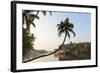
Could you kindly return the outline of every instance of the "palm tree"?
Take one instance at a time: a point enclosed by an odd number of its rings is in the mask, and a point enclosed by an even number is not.
[[[33,44],[33,43],[35,40],[34,34],[32,33],[30,33],[30,25],[33,25],[33,27],[36,27],[34,21],[35,19],[39,19],[39,15],[38,17],[39,12],[42,12],[44,16],[46,15],[46,11],[42,11],[28,10],[23,10],[22,13],[22,25],[24,26],[25,24],[26,28],[24,27],[22,27],[23,31],[23,58],[27,53],[28,52],[32,49],[34,49]],[[50,15],[52,15],[52,13],[53,12],[49,11]]]
[[[46,11],[41,11],[29,10],[23,10],[23,25],[25,22],[26,26],[26,30],[30,33],[30,25],[33,25],[33,27],[36,27],[34,21],[35,17],[37,19],[39,19],[39,15],[38,17],[39,12],[42,12],[44,16],[46,15]],[[52,15],[52,13],[53,12],[49,11],[50,15]],[[36,12],[36,14],[33,13]]]
[[[69,18],[66,18],[64,22],[62,21],[61,20],[60,24],[57,24],[58,30],[58,36],[60,37],[63,32],[65,35],[63,42],[61,46],[63,46],[63,45],[65,41],[67,36],[68,36],[69,40],[70,38],[70,32],[73,33],[73,34],[75,38],[75,34],[73,30],[74,26],[73,24],[69,22]]]
[[[29,60],[23,62],[25,63],[39,58],[51,55],[57,52],[62,49],[63,44],[64,45],[67,35],[69,39],[70,37],[70,32],[73,33],[73,34],[75,38],[75,34],[73,30],[74,26],[73,24],[69,22],[69,18],[66,18],[64,22],[62,21],[61,20],[60,24],[57,24],[58,30],[58,36],[61,36],[62,33],[66,34],[65,35],[63,42],[59,47],[59,48],[54,51],[54,52],[44,55],[39,56]]]
[[[35,44],[33,42],[35,41],[35,37],[34,34],[29,34],[28,31],[27,33],[23,27],[23,56],[24,58],[27,53],[28,52],[32,49],[34,49],[35,50],[33,46]]]
[[[23,25],[25,22],[26,26],[26,29],[29,33],[30,31],[30,26],[32,23],[33,27],[35,27],[35,23],[33,22],[35,18],[38,19],[39,19],[38,15],[39,11],[37,11],[36,15],[31,12],[35,12],[32,10],[23,10]]]

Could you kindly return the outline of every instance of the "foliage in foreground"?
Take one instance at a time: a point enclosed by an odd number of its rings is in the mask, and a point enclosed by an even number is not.
[[[28,52],[32,49],[34,50],[33,44],[34,46],[33,42],[35,41],[35,38],[33,34],[29,34],[23,27],[23,55],[24,57],[27,53]]]
[[[36,27],[36,26],[34,22],[35,19],[39,19],[39,16],[38,15],[39,13],[42,12],[44,16],[46,15],[46,11],[24,10],[22,11],[22,24],[23,26],[22,26],[22,32],[23,32],[23,50],[22,53],[23,53],[23,59],[24,59],[24,57],[26,57],[27,55],[31,50],[36,50],[34,49],[34,41],[35,41],[35,37],[34,37],[34,34],[32,32],[30,32],[30,26],[33,25],[33,27]],[[49,13],[50,13],[50,15],[52,15],[52,12],[50,10]],[[24,27],[24,26],[26,26]],[[27,27],[25,28],[25,27]],[[35,13],[36,13],[36,14]]]

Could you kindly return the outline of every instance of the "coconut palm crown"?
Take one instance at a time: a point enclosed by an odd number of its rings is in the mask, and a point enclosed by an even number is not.
[[[61,20],[60,24],[57,24],[58,30],[58,36],[60,37],[63,32],[65,35],[64,42],[66,38],[68,36],[69,39],[70,37],[70,32],[73,33],[73,34],[75,38],[75,32],[73,30],[74,26],[72,22],[71,24],[69,21],[69,18],[66,18],[64,22],[62,21]]]

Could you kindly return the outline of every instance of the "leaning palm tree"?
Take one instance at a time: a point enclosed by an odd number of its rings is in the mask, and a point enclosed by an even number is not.
[[[69,22],[69,18],[66,18],[64,22],[62,21],[61,20],[60,24],[57,24],[58,30],[58,35],[60,38],[61,34],[63,34],[64,32],[65,36],[63,42],[61,46],[62,47],[65,41],[67,36],[68,36],[69,39],[70,37],[70,32],[73,33],[73,34],[75,38],[75,34],[73,30],[74,26],[73,24]]]
[[[62,43],[59,47],[59,48],[54,51],[54,52],[44,55],[39,56],[29,60],[23,62],[25,63],[39,58],[47,56],[54,54],[60,50],[61,50],[65,42],[67,35],[69,39],[70,37],[70,32],[73,33],[73,34],[75,38],[75,32],[73,31],[74,25],[73,24],[69,22],[69,18],[66,18],[64,22],[62,21],[61,20],[60,24],[57,24],[58,30],[58,36],[61,36],[62,33],[66,34],[65,35],[64,39]]]

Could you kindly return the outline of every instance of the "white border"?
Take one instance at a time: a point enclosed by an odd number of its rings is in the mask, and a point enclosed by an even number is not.
[[[17,70],[26,69],[32,69],[45,68],[60,67],[65,67],[78,66],[93,65],[97,64],[96,63],[95,60],[96,54],[96,50],[95,46],[96,48],[95,42],[96,44],[95,39],[96,38],[95,35],[96,30],[95,32],[96,25],[94,24],[96,23],[95,18],[96,20],[95,15],[95,11],[96,13],[95,9],[89,8],[73,7],[69,7],[65,6],[67,7],[62,6],[58,7],[60,6],[51,6],[39,5],[35,5],[21,4],[17,4],[17,11],[16,9],[17,13],[16,11],[17,15],[16,13],[17,19],[17,23],[16,21],[17,27],[17,31],[16,29],[17,37],[17,45],[16,49],[17,55],[16,54],[17,58],[17,62],[16,60],[17,64]],[[33,10],[46,10],[50,11],[48,10],[53,11],[65,11],[69,12],[67,11],[72,12],[82,12],[91,13],[91,33],[92,31],[91,36],[91,60],[85,60],[73,61],[57,62],[37,63],[22,63],[22,9],[24,9],[28,10],[26,9],[30,10],[28,9]]]

